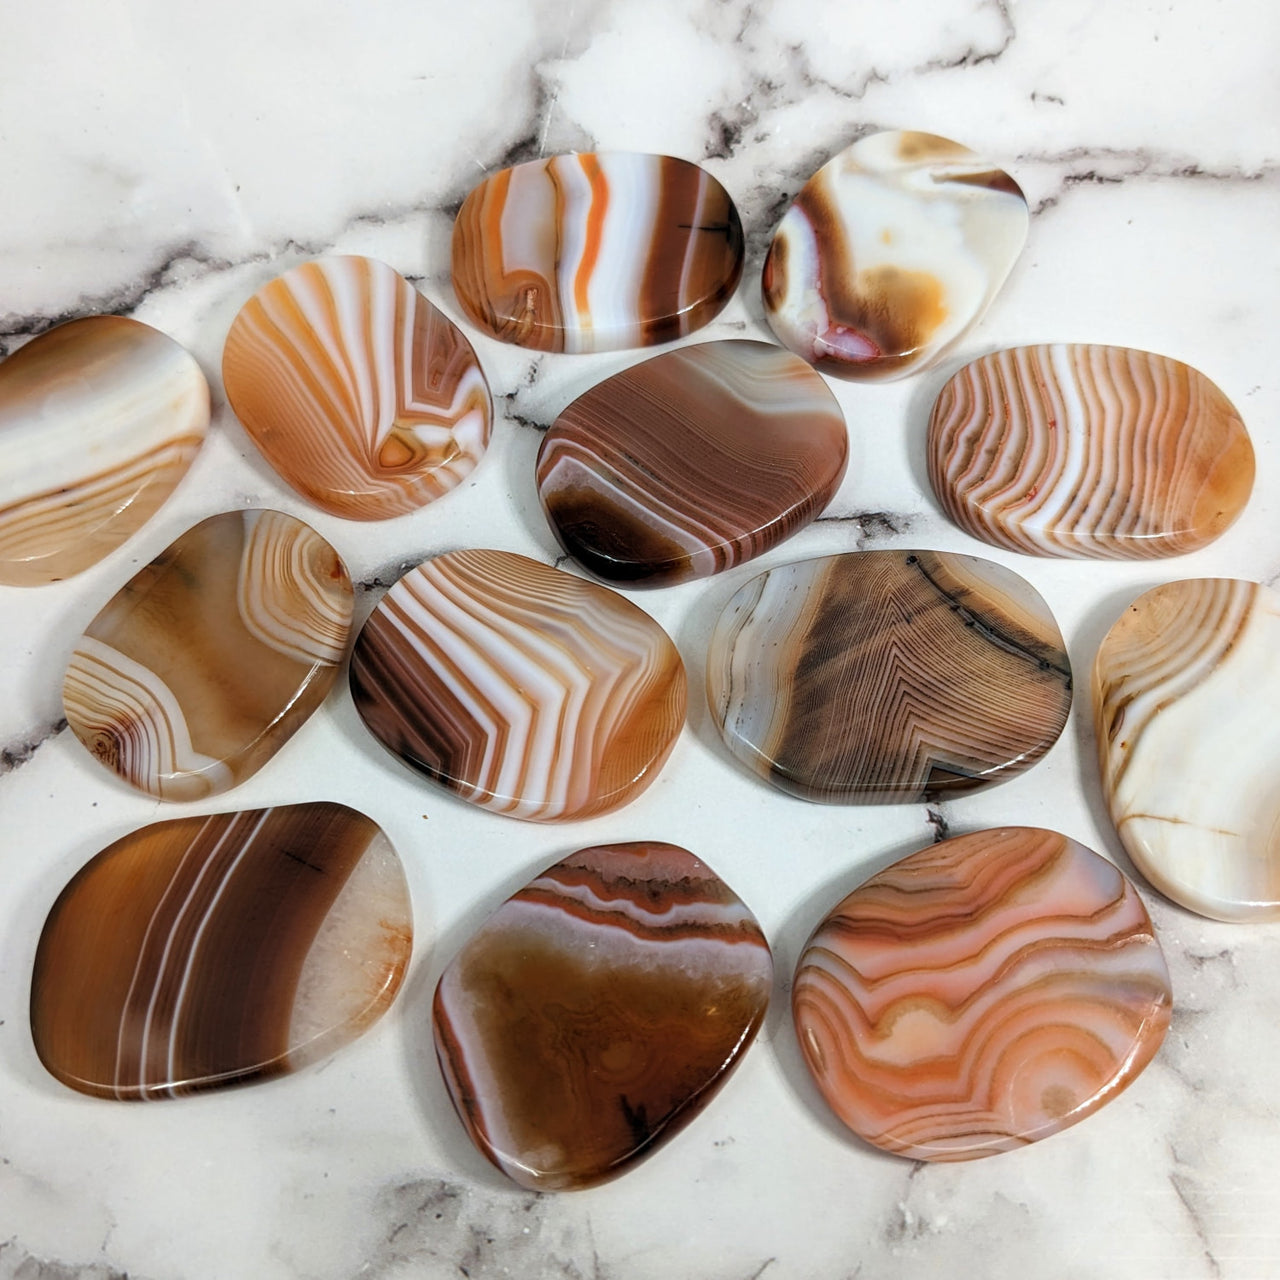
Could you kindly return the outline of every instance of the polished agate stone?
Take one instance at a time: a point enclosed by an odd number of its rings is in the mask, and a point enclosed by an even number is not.
[[[1047,605],[1030,584],[1007,568],[975,557],[930,551],[877,551],[848,553],[779,566],[748,581],[727,603],[711,636],[707,672],[708,700],[724,741],[739,761],[781,790],[808,800],[861,804],[919,802],[968,792],[1021,774],[1049,750],[1065,725],[1071,702],[1072,674],[1061,633]]]
[[[945,384],[934,406],[927,439],[930,481],[946,513],[965,531],[996,546],[1036,555],[1133,559],[1176,555],[1205,546],[1231,525],[1246,505],[1254,479],[1254,454],[1247,432],[1231,403],[1208,378],[1183,363],[1137,350],[1089,344],[1054,344],[1002,350],[968,363]]]
[[[683,726],[686,704],[686,675],[676,647],[657,623],[621,595],[521,556],[501,551],[463,550],[434,557],[402,577],[374,610],[354,646],[349,679],[356,708],[372,735],[404,762],[473,804],[513,817],[535,821],[573,820],[608,812],[632,800],[654,780]]]
[[[409,513],[448,492],[471,473],[488,445],[493,418],[489,388],[473,349],[461,330],[389,266],[370,258],[350,256],[305,263],[270,282],[242,307],[227,337],[222,374],[228,400],[255,443],[282,478],[307,499],[328,512],[351,519],[374,520]]]
[[[206,434],[210,413],[209,388],[196,360],[168,336],[140,322],[115,316],[94,316],[66,323],[32,340],[0,365],[0,585],[33,586],[59,581],[94,565],[138,530],[170,495],[188,469]]]
[[[186,532],[118,591],[89,625],[72,654],[62,690],[69,727],[95,758],[132,786],[164,800],[191,800],[221,793],[252,775],[275,754],[323,701],[346,653],[353,608],[353,589],[345,567],[334,549],[305,523],[281,512],[249,509],[212,516]]]
[[[1057,832],[1018,827],[975,832],[921,850],[885,869],[839,903],[817,928],[801,956],[793,988],[793,1017],[805,1061],[827,1103],[850,1130],[881,1149],[915,1159],[950,1162],[983,1157],[1034,1143],[1086,1118],[1131,1084],[1156,1054],[1170,1021],[1171,999],[1168,971],[1148,915],[1135,889],[1111,863]]]
[[[545,436],[537,458],[538,491],[545,513],[562,546],[583,566],[602,578],[639,585],[662,585],[710,575],[763,553],[813,520],[836,493],[845,472],[849,444],[843,414],[825,382],[803,360],[770,344],[729,339],[681,348],[652,358],[601,382],[570,404]]]
[[[973,327],[1003,284],[1026,239],[1029,217],[1024,195],[1011,177],[963,146],[944,138],[917,132],[890,131],[863,138],[832,159],[804,185],[776,231],[763,268],[764,313],[780,342],[829,375],[858,380],[898,378],[932,364]]]
[[[406,878],[396,853],[378,825],[363,815],[336,803],[310,804],[182,818],[143,827],[114,842],[79,871],[55,901],[38,945],[31,993],[31,1024],[36,1050],[49,1072],[75,1090],[107,1098],[149,1100],[228,1086],[300,1070],[356,1038],[386,1010],[401,984],[412,946],[412,918]]]
[[[672,157],[626,153],[586,153],[530,161],[489,176],[466,197],[454,223],[451,272],[457,301],[469,320],[491,336],[529,348],[548,351],[587,352],[646,346],[676,338],[705,325],[722,309],[736,288],[743,268],[744,240],[738,212],[723,186],[699,166]]]
[[[479,1151],[516,1182],[535,1191],[586,1188],[622,1174],[680,1131],[718,1091],[750,1045],[764,1018],[773,980],[769,947],[753,915],[723,881],[687,850],[660,842],[636,842],[583,849],[549,868],[503,905],[463,948],[441,976],[433,1004],[436,1052],[456,1111]]]
[[[1094,717],[1104,795],[1118,833],[1135,866],[1169,898],[1202,915],[1226,921],[1280,920],[1280,592],[1250,582],[1228,579],[1201,579],[1167,583],[1142,594],[1115,623],[1098,650],[1093,676]]]

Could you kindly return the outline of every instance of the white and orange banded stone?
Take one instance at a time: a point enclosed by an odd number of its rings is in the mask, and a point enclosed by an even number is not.
[[[954,141],[921,132],[891,131],[865,136],[832,159],[803,186],[777,228],[762,271],[765,315],[779,341],[826,374],[853,380],[885,380],[901,377],[933,364],[977,323],[1006,279],[1025,242],[1030,219],[1025,198],[1011,176]]]
[[[793,1019],[806,1063],[826,1101],[850,1130],[879,1148],[914,1159],[949,1161],[973,1159],[1025,1146],[1083,1120],[1127,1087],[1154,1057],[1168,1027],[1172,1000],[1167,966],[1139,894],[1115,866],[1078,843],[1052,831],[1017,827],[975,832],[916,852],[873,877],[838,904],[812,935],[800,960],[793,989]]]
[[[1166,896],[1201,915],[1225,921],[1280,920],[1280,592],[1252,582],[1230,579],[1197,579],[1167,583],[1141,594],[1116,622],[1100,645],[1093,672],[1094,715],[1103,789],[1114,824],[1136,867]]]
[[[270,282],[243,306],[230,329],[223,357],[223,379],[229,402],[257,446],[286,483],[324,510],[349,519],[376,520],[411,512],[445,494],[472,472],[488,445],[492,423],[491,393],[472,346],[456,325],[392,268],[370,257],[344,256],[304,263]]]
[[[1092,558],[1151,558],[1184,554],[1210,543],[1236,520],[1249,499],[1256,467],[1250,438],[1232,403],[1207,377],[1180,361],[1138,350],[1093,344],[1051,344],[1001,350],[968,363],[945,384],[932,409],[927,448],[930,482],[946,513],[965,531],[996,546],[1035,555]]]
[[[475,805],[512,817],[534,821],[567,821],[609,812],[629,802],[651,784],[672,749],[684,721],[687,696],[685,670],[674,644],[655,621],[621,595],[517,554],[493,550],[463,550],[434,557],[400,578],[374,610],[354,646],[349,675],[356,709],[375,738],[406,763]]]
[[[76,873],[50,910],[37,950],[31,993],[31,1025],[36,1051],[47,1069],[63,1083],[83,1093],[121,1100],[152,1100],[234,1085],[300,1070],[356,1038],[383,1014],[401,985],[412,947],[412,912],[404,869],[383,831],[365,815],[334,803],[315,803],[184,818],[148,825],[117,840]]]
[[[39,586],[72,576],[98,562],[141,528],[181,481],[204,440],[210,417],[209,388],[196,360],[182,347],[160,331],[130,318],[96,315],[64,324],[32,340],[0,365],[0,585]]]
[[[223,792],[251,775],[279,750],[323,701],[347,652],[353,608],[353,588],[345,566],[329,543],[302,521],[277,511],[249,510],[214,515],[188,530],[118,591],[90,623],[74,649],[63,684],[63,706],[70,729],[98,761],[137,789],[165,800],[193,800]]]
[[[584,849],[553,865],[502,905],[447,966],[436,989],[433,1020],[437,1055],[453,1104],[470,1137],[489,1160],[519,1184],[537,1191],[588,1188],[624,1173],[684,1128],[722,1087],[750,1045],[764,1019],[772,988],[772,958],[760,926],[745,905],[704,863],[682,848],[659,842],[636,842]]]
[[[492,174],[468,194],[456,218],[451,248],[454,292],[466,317],[492,337],[541,351],[588,352],[647,346],[680,337],[706,324],[724,307],[736,288],[743,268],[744,242],[739,215],[725,188],[701,167],[673,157],[634,153],[585,153],[531,161]]]

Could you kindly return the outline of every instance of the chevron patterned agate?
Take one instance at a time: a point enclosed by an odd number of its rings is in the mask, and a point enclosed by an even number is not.
[[[457,327],[391,267],[370,258],[346,256],[305,263],[270,282],[243,306],[230,329],[223,358],[223,377],[228,399],[253,441],[282,478],[307,499],[332,514],[359,520],[383,519],[413,511],[452,489],[473,470],[488,445],[492,420],[490,391],[471,344]]]
[[[72,576],[98,562],[136,532],[167,499],[190,466],[205,437],[210,415],[209,388],[196,360],[176,342],[145,324],[117,316],[93,316],[61,325],[32,340],[0,365],[0,585],[39,586]]]
[[[793,988],[793,1016],[805,1061],[828,1104],[851,1130],[877,1147],[914,1159],[948,1161],[973,1159],[1022,1147],[1085,1119],[1133,1082],[1157,1052],[1168,1026],[1172,1004],[1168,970],[1146,910],[1134,888],[1111,863],[1055,831],[1010,827],[957,837],[912,854],[876,875],[838,904],[812,935],[800,960]]]
[[[317,803],[177,819],[150,825],[122,837],[92,859],[63,890],[50,912],[37,949],[31,995],[31,1025],[36,1050],[48,1071],[73,1089],[110,1099],[152,1100],[298,1071],[356,1038],[386,1010],[402,982],[412,944],[412,915],[404,869],[381,829],[366,816],[337,804]]]
[[[406,574],[382,599],[356,641],[351,662],[351,688],[357,711],[375,737],[403,761],[470,802],[512,817],[535,821],[566,821],[608,812],[630,801],[653,782],[683,726],[686,704],[686,675],[676,647],[655,621],[620,595],[522,556],[500,551],[468,550],[439,555]]]
[[[676,338],[707,324],[733,296],[743,269],[744,239],[738,212],[722,184],[698,166],[672,157],[626,153],[588,153],[531,161],[489,176],[465,198],[454,224],[451,273],[457,301],[469,320],[491,336],[526,347],[549,351],[588,352],[647,346]]]
[[[251,510],[214,515],[186,532],[125,585],[95,617],[75,647],[64,681],[63,700],[68,725],[93,756],[132,786],[165,800],[191,800],[218,794],[244,780],[270,759],[323,701],[345,656],[353,608],[353,589],[345,567],[333,548],[305,523],[281,512]]]
[[[803,186],[777,228],[761,273],[765,316],[780,342],[828,375],[855,380],[886,380],[905,376],[935,362],[976,324],[1002,286],[1025,242],[1030,218],[1024,196],[1012,177],[953,140],[919,132],[888,131],[861,138],[828,162]]]
[[[743,764],[783,791],[810,800],[843,803],[910,803],[967,792],[1020,774],[1041,758],[1059,737],[1070,709],[1073,679],[1062,636],[1048,607],[1031,585],[1009,569],[979,558],[931,551],[880,551],[849,553],[779,566],[748,581],[729,601],[716,624],[708,652],[707,691],[713,715],[728,748]]]
[[[1036,555],[1105,558],[1145,558],[1183,554],[1208,544],[1236,520],[1249,498],[1256,470],[1252,445],[1237,412],[1220,390],[1197,370],[1169,358],[1120,347],[1080,344],[1056,344],[1005,349],[969,363],[949,380],[937,398],[930,422],[927,447],[930,481],[946,513],[967,532],[994,545]]]
[[[1093,675],[1094,714],[1103,788],[1115,826],[1136,867],[1163,893],[1198,914],[1226,921],[1280,920],[1280,592],[1251,582],[1228,579],[1200,579],[1167,583],[1142,594],[1116,622],[1098,650]]]
[[[436,991],[433,1022],[437,1054],[452,1102],[469,1135],[483,1154],[516,1182],[535,1191],[586,1188],[623,1174],[685,1127],[725,1083],[760,1029],[770,998],[773,970],[769,948],[755,917],[722,880],[687,850],[661,842],[636,842],[583,849],[546,870],[500,907],[445,969]]]

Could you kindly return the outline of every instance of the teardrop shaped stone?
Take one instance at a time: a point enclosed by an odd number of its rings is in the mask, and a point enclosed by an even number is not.
[[[1169,582],[1140,595],[1109,630],[1096,656],[1093,678],[1094,715],[1103,787],[1113,822],[1136,867],[1167,897],[1204,916],[1225,921],[1280,920],[1280,629],[1280,592],[1251,582],[1221,578]]]
[[[1053,344],[994,351],[963,367],[945,384],[933,408],[927,443],[930,481],[946,513],[965,531],[996,546],[1036,555],[1136,559],[1183,554],[1206,545],[1227,529],[1242,512],[1252,489],[1255,467],[1253,448],[1241,419],[1224,394],[1202,373],[1173,359],[1136,350],[1092,344]]]
[[[468,194],[456,218],[451,246],[454,293],[466,317],[483,331],[506,342],[545,351],[594,352],[646,346],[677,338],[706,324],[722,309],[737,287],[743,267],[744,239],[737,209],[721,184],[701,167],[673,157],[633,153],[583,153],[530,161],[491,175]]]
[[[437,1056],[457,1114],[481,1153],[519,1184],[537,1191],[587,1188],[624,1173],[680,1131],[720,1089],[749,1046],[764,1019],[772,984],[772,959],[761,928],[744,904],[706,865],[682,848],[657,841],[585,848],[551,867],[501,906],[443,972],[435,996],[433,1021]]]
[[[825,373],[846,379],[881,380],[901,377],[932,364],[980,319],[1008,275],[1026,239],[1030,219],[1024,196],[1012,178],[962,145],[931,134],[891,130],[860,139],[826,164],[805,184],[778,226],[763,268],[764,312],[779,341]]]
[[[307,499],[332,514],[359,520],[383,519],[414,511],[452,489],[474,469],[491,438],[492,406],[488,385],[471,344],[456,325],[387,264],[366,257],[339,256],[302,264],[268,283],[244,305],[230,328],[223,359],[223,378],[228,399],[252,440],[283,479]]]
[[[1046,603],[1029,583],[1002,565],[939,551],[854,552],[783,565],[751,579],[729,600],[718,621],[708,650],[707,685],[712,712],[727,747],[742,763],[781,790],[806,799],[842,803],[914,803],[973,791],[1022,773],[1049,751],[1065,725],[1072,699],[1071,669],[1062,636]]]
[[[90,624],[74,649],[64,682],[63,701],[68,725],[93,756],[132,786],[165,800],[192,800],[220,793],[251,776],[276,753],[323,701],[345,656],[353,610],[353,588],[337,551],[303,521],[276,511],[248,510],[213,515],[186,532],[120,589]]]
[[[492,550],[464,550],[433,557],[400,579],[369,617],[354,647],[349,676],[356,709],[373,735],[401,760],[470,802],[509,816],[534,821],[565,821],[613,811],[636,797],[654,780],[674,745],[687,709],[684,666],[672,641],[653,619],[615,592],[519,555]]]
[[[49,1072],[73,1089],[106,1098],[146,1100],[229,1086],[298,1070],[327,1056],[365,1031],[391,1005],[409,961],[413,928],[407,883],[398,856],[380,828],[366,816],[336,803],[316,803],[177,819],[145,826],[114,842],[90,861],[63,890],[49,914],[37,949],[31,995],[31,1024],[36,1050]]]
[[[833,497],[845,473],[849,443],[841,408],[821,377],[799,358],[769,343],[727,339],[659,354],[596,385],[566,408],[543,439],[537,462],[538,492],[547,518],[563,547],[587,569],[605,579],[642,585],[663,585],[713,574],[765,552],[812,521]]]
[[[797,969],[793,991],[793,1019],[806,1063],[826,1101],[852,1131],[877,1147],[914,1159],[952,1161],[983,1157],[1034,1143],[1088,1117],[1131,1084],[1156,1054],[1169,1024],[1172,999],[1166,962],[1138,893],[1115,866],[1078,843],[1051,831],[1018,827],[975,832],[920,850],[879,873],[839,903],[811,936]]]
[[[170,495],[191,464],[205,437],[210,415],[209,387],[195,359],[170,337],[138,321],[115,316],[93,316],[63,324],[33,339],[0,365],[0,585],[33,586],[59,581],[94,565],[136,532]]]

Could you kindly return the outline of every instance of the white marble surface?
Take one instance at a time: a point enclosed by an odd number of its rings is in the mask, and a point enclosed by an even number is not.
[[[1081,1125],[1030,1149],[964,1166],[920,1166],[875,1153],[841,1132],[802,1072],[781,981],[765,1033],[715,1104],[668,1147],[619,1181],[591,1192],[539,1198],[513,1190],[470,1148],[446,1101],[428,1043],[428,999],[442,966],[484,915],[545,862],[602,838],[669,838],[705,856],[761,917],[785,981],[810,929],[843,891],[934,835],[1006,822],[1053,826],[1124,862],[1096,782],[1085,678],[1108,624],[1140,589],[1177,576],[1280,577],[1280,390],[1273,347],[1280,328],[1280,10],[1262,0],[1160,3],[816,0],[498,0],[470,8],[441,0],[47,0],[0,0],[0,351],[72,315],[117,310],[161,327],[194,350],[216,388],[211,439],[175,497],[136,539],[79,579],[37,590],[0,590],[0,1278],[549,1277],[616,1280],[935,1276],[1256,1278],[1280,1276],[1280,927],[1218,925],[1174,907],[1143,886],[1175,974],[1177,1013],[1158,1060],[1124,1096]],[[873,544],[977,551],[1021,569],[1051,602],[1068,637],[1081,691],[1066,735],[1043,763],[1013,782],[938,810],[817,808],[771,791],[731,763],[696,696],[689,725],[658,785],[620,814],[565,828],[528,827],[466,807],[410,776],[363,733],[344,689],[261,774],[223,800],[170,813],[329,797],[362,807],[386,827],[408,862],[420,940],[405,993],[383,1024],[324,1066],[268,1085],[148,1107],[77,1097],[46,1076],[33,1053],[26,1013],[33,947],[60,886],[96,849],[159,814],[161,806],[114,783],[59,726],[60,675],[76,634],[120,582],[200,516],[242,504],[273,504],[313,521],[372,590],[426,552],[478,543],[555,558],[533,491],[537,431],[586,386],[637,357],[539,357],[476,338],[500,411],[492,451],[461,489],[415,515],[371,527],[323,516],[277,482],[224,405],[218,379],[221,344],[239,303],[284,266],[335,248],[383,257],[456,317],[446,269],[451,210],[478,177],[514,159],[587,146],[665,151],[707,164],[740,202],[751,252],[743,290],[707,335],[766,335],[755,286],[769,232],[802,179],[860,133],[880,126],[935,130],[986,151],[1016,174],[1035,208],[1028,247],[985,322],[943,368],[890,387],[836,387],[851,426],[853,465],[827,518],[761,563]],[[932,396],[960,361],[1003,344],[1053,340],[1115,341],[1183,358],[1213,377],[1242,410],[1259,451],[1258,488],[1245,516],[1218,544],[1178,561],[1130,565],[1030,561],[981,547],[945,523],[924,483],[923,430]],[[676,637],[698,685],[710,622],[752,564],[722,578],[638,597]]]

